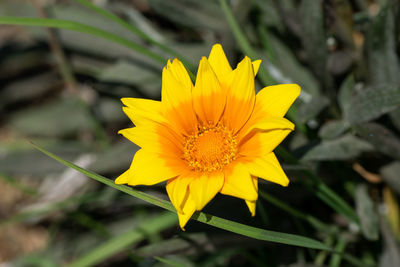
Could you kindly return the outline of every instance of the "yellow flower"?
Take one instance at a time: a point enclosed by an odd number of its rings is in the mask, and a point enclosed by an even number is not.
[[[141,147],[134,157],[130,168],[116,179],[115,183],[133,185],[151,185],[165,181],[168,195],[178,214],[180,225],[182,229],[196,210],[200,210],[219,193],[244,199],[252,215],[255,215],[256,201],[258,197],[258,177],[284,186],[288,185],[289,181],[273,152],[274,148],[294,129],[294,125],[283,117],[300,92],[300,86],[293,84],[288,84],[265,87],[255,96],[254,79],[262,60],[251,61],[247,56],[232,70],[221,46],[217,43],[212,49],[208,58],[202,57],[198,70],[196,81],[194,86],[182,63],[177,59],[168,62],[162,73],[162,101],[157,101],[133,98],[123,98],[124,110],[136,127],[118,131],[124,136]]]

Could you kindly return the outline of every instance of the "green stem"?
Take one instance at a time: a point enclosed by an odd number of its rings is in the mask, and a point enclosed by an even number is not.
[[[254,59],[259,57],[257,52],[255,52],[250,44],[247,39],[233,15],[225,0],[219,0],[220,5],[223,12],[232,31],[235,38],[244,54],[248,55]],[[262,64],[259,70],[258,76],[264,85],[271,85],[276,83],[276,82]]]

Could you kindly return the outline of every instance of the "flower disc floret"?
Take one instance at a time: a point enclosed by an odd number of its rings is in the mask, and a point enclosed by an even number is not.
[[[200,127],[196,133],[185,138],[184,153],[184,158],[191,170],[199,172],[211,172],[224,169],[222,168],[235,160],[237,155],[237,145],[236,136],[226,127],[222,125],[217,125],[213,127]]]

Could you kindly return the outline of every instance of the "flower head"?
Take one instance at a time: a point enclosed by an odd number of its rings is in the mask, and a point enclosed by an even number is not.
[[[166,189],[170,199],[177,211],[180,224],[182,229],[196,210],[200,210],[219,193],[244,199],[252,215],[255,216],[255,208],[258,195],[258,177],[284,186],[288,185],[289,181],[273,152],[274,148],[294,129],[294,125],[283,117],[300,92],[300,86],[293,84],[287,84],[265,87],[255,96],[254,79],[261,61],[257,60],[253,62],[246,56],[233,71],[221,46],[217,44],[212,47],[210,55],[201,59],[194,86],[182,62],[177,59],[168,62],[162,73],[162,97],[161,101],[132,98],[123,98],[123,109],[135,125],[134,128],[124,129],[118,132],[142,148],[135,154],[130,168],[115,180],[116,184],[141,185],[152,185],[160,182],[167,181]]]

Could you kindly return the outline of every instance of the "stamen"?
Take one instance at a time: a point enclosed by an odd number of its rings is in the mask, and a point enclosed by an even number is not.
[[[184,148],[184,158],[192,170],[204,172],[211,172],[222,169],[226,165],[236,159],[237,147],[236,136],[229,130],[225,126],[216,124],[218,125],[212,127],[200,126],[198,127],[198,131],[194,134],[186,137],[186,142]]]

